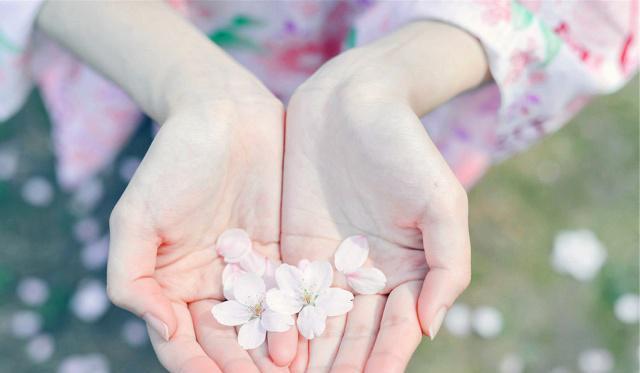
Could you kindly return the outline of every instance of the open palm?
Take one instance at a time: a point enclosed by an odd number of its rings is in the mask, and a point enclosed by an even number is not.
[[[265,347],[247,352],[238,346],[235,329],[216,324],[210,313],[212,306],[223,299],[221,277],[224,264],[214,248],[217,237],[228,228],[242,228],[248,232],[257,251],[273,259],[279,260],[279,220],[281,180],[283,108],[276,98],[251,100],[239,110],[236,103],[218,102],[172,115],[161,128],[140,167],[115,208],[111,218],[111,246],[108,273],[109,294],[114,302],[144,318],[151,327],[150,334],[154,348],[164,366],[172,372],[230,371],[249,372],[282,370],[271,363]]]
[[[469,242],[466,217],[466,195],[429,138],[415,113],[402,100],[386,95],[384,90],[367,84],[344,85],[323,77],[338,75],[329,71],[339,62],[331,62],[296,92],[288,107],[284,171],[282,225],[282,257],[285,262],[296,263],[302,258],[330,260],[342,239],[357,234],[366,235],[370,244],[369,264],[383,270],[388,280],[382,295],[356,295],[353,309],[348,315],[329,319],[325,334],[309,342],[308,359],[293,368],[305,367],[310,371],[360,371],[401,372],[421,339],[421,330],[432,336],[437,332],[429,329],[433,324],[441,322],[445,310],[468,284]],[[347,287],[344,278],[336,277],[336,285]]]

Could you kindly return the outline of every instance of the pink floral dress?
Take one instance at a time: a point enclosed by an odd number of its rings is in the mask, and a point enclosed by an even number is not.
[[[172,6],[240,62],[254,72],[274,93],[285,101],[295,88],[327,60],[346,49],[368,43],[412,21],[426,19],[438,20],[459,26],[477,37],[484,45],[494,82],[454,98],[423,118],[425,127],[461,181],[468,186],[478,179],[490,164],[526,148],[544,136],[557,130],[595,95],[613,92],[625,84],[635,72],[638,64],[638,1],[567,1],[545,0],[515,1],[503,0],[481,1],[374,1],[370,0],[270,2],[172,0]],[[58,179],[63,187],[74,188],[98,172],[112,161],[139,123],[142,115],[136,105],[122,91],[32,28],[41,1],[5,1],[0,1],[0,121],[7,119],[19,109],[34,84],[39,88],[51,118]]]

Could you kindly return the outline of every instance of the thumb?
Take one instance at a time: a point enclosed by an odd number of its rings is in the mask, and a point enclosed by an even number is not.
[[[170,301],[166,296],[162,288],[153,275],[155,271],[157,249],[160,243],[157,237],[150,228],[142,227],[123,217],[116,206],[110,218],[110,245],[107,272],[107,292],[109,297],[114,304],[130,311],[140,317],[165,340],[169,340],[177,328],[177,319]]]
[[[418,315],[423,332],[433,340],[441,327],[447,311],[458,297],[469,285],[471,276],[471,267],[470,242],[468,228],[466,198],[462,198],[464,204],[455,203],[454,208],[445,213],[443,217],[426,219],[422,224],[423,242],[427,264],[429,268],[424,281],[418,301]]]

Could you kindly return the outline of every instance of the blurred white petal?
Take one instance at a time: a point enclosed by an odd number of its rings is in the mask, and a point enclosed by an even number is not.
[[[471,331],[471,311],[468,306],[464,304],[460,304],[456,303],[447,311],[446,317],[444,321],[445,326],[449,332],[453,335],[458,336],[464,336],[468,335]]]
[[[107,296],[105,284],[102,281],[93,279],[89,279],[81,282],[71,299],[70,304],[71,309],[75,316],[86,322],[92,322],[97,320],[105,314],[109,307],[110,303]]]
[[[614,307],[614,312],[618,320],[622,322],[632,324],[637,323],[640,318],[640,297],[636,294],[629,293],[623,295],[616,300]]]
[[[614,367],[614,360],[612,354],[608,350],[596,348],[597,349],[591,349],[581,352],[578,358],[578,365],[582,373],[604,373],[611,372]]]
[[[54,340],[52,336],[46,334],[42,334],[35,337],[30,340],[27,344],[25,349],[26,353],[30,360],[36,363],[41,363],[45,362],[49,360],[53,354],[55,350],[55,344]]]
[[[54,190],[52,185],[45,177],[32,177],[26,181],[22,187],[21,193],[24,200],[32,206],[40,207],[44,207],[50,204],[54,197]]]
[[[492,338],[498,335],[502,331],[503,321],[501,313],[495,308],[487,306],[483,306],[476,309],[473,313],[472,324],[473,328],[478,335],[484,338]]]
[[[555,239],[552,255],[552,265],[559,273],[566,273],[581,281],[588,281],[595,277],[605,262],[607,257],[606,249],[592,231],[584,229],[581,230],[565,231],[558,233]]]
[[[20,281],[16,289],[18,297],[24,304],[31,306],[39,306],[45,303],[49,297],[49,286],[44,280],[34,277],[26,277]]]

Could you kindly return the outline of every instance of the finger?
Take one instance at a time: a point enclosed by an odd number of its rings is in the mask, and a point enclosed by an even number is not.
[[[148,327],[151,343],[162,365],[171,372],[188,373],[210,372],[215,373],[221,371],[216,364],[205,352],[197,342],[190,313],[186,305],[182,304],[172,303],[173,309],[177,318],[177,322],[175,334],[168,341],[163,338],[152,328]]]
[[[404,372],[407,365],[412,355],[419,344],[422,336],[421,330],[416,311],[416,305],[420,288],[420,283],[415,281],[403,284],[392,291],[387,299],[378,334],[370,356],[366,363],[365,372],[383,372],[387,373]]]
[[[341,372],[348,373],[359,372],[363,371],[368,357],[372,349],[376,339],[381,321],[386,300],[386,296],[376,295],[357,295],[354,300],[354,307],[347,315],[345,330],[339,349],[338,353],[332,367],[331,371],[336,373]]]
[[[163,290],[154,277],[157,249],[160,243],[152,228],[143,224],[134,224],[132,217],[124,218],[120,208],[115,208],[110,219],[110,243],[107,273],[107,290],[109,297],[113,303],[134,313],[145,320],[148,326],[154,328],[159,335],[167,341],[175,332],[177,327],[176,317],[171,302],[164,294]]]
[[[225,372],[234,373],[258,373],[259,369],[253,361],[248,353],[238,344],[236,330],[232,327],[221,325],[216,321],[211,312],[214,305],[219,303],[219,301],[213,300],[202,300],[190,304],[189,309],[193,322],[197,341],[209,357]]]
[[[302,373],[306,371],[308,363],[309,347],[308,340],[304,338],[305,337],[298,333],[298,341],[296,353],[295,357],[291,363],[289,367],[291,373]]]
[[[289,371],[286,367],[282,367],[278,366],[273,362],[269,356],[268,348],[266,344],[262,344],[262,345],[254,349],[247,351],[259,369],[260,372],[265,373],[288,373]]]
[[[323,334],[309,341],[309,358],[307,372],[328,372],[334,361],[337,354],[344,331],[346,320],[346,315],[330,317],[326,318],[326,327]]]
[[[282,332],[267,332],[267,338],[269,355],[275,364],[282,367],[290,365],[296,355],[296,351],[298,347],[298,336],[297,329],[294,324],[288,331]]]
[[[418,303],[418,314],[423,332],[432,339],[436,336],[447,311],[462,292],[469,285],[471,274],[471,258],[466,195],[460,186],[459,192],[451,192],[449,197],[453,202],[446,204],[437,217],[428,217],[421,225],[424,248],[427,264],[429,268],[424,281]]]

